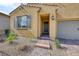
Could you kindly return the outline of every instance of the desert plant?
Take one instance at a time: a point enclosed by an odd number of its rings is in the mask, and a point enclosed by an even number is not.
[[[11,43],[16,39],[16,35],[14,33],[10,32],[6,40],[7,42]]]
[[[60,43],[58,39],[55,39],[56,48],[61,48],[61,47]]]

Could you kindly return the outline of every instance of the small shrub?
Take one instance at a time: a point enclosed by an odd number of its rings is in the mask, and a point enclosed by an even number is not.
[[[11,43],[15,40],[16,36],[14,33],[10,32],[6,40],[7,42]]]
[[[58,39],[55,39],[56,47],[57,48],[61,48],[61,47],[60,43]]]

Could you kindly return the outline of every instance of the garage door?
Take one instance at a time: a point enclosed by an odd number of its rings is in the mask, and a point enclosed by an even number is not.
[[[59,22],[57,28],[57,36],[58,38],[69,39],[79,39],[79,21],[62,21],[64,22]]]

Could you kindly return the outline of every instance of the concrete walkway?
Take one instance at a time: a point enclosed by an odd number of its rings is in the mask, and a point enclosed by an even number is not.
[[[66,51],[65,53],[69,56],[79,56],[79,40],[74,40],[76,39],[72,40],[62,40],[61,42],[61,46],[64,47],[65,47]]]
[[[79,56],[79,45],[72,45],[62,44],[60,45],[66,48],[65,51],[66,49],[65,53],[66,55],[71,56]]]

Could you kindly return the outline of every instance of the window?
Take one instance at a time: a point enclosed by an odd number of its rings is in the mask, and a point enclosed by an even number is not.
[[[32,27],[31,26],[31,16],[17,16],[16,19],[16,24],[15,24],[18,29],[24,29]]]

